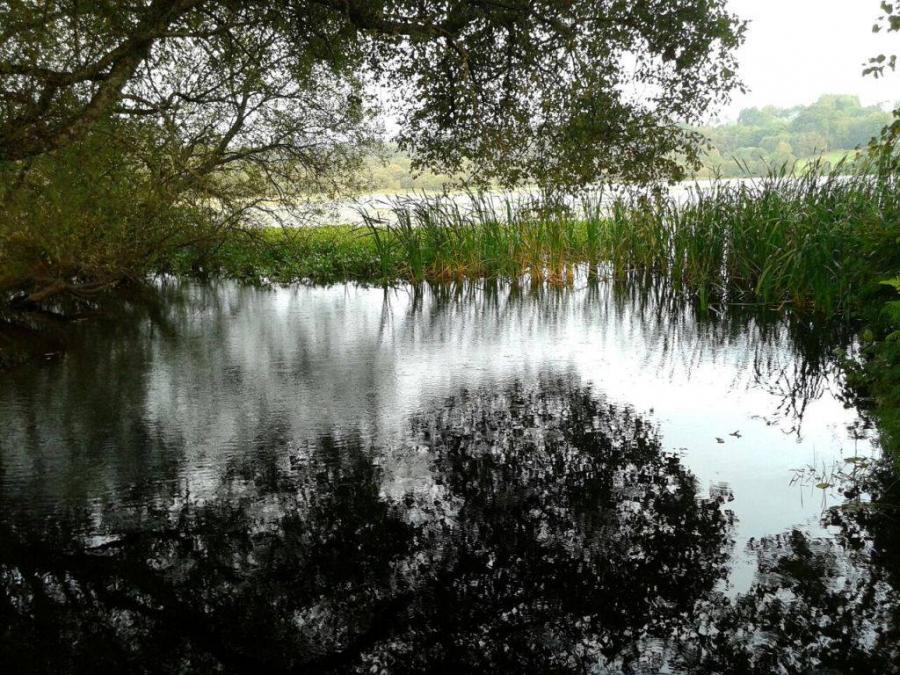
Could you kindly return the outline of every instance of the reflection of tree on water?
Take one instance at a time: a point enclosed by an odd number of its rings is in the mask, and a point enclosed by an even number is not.
[[[847,502],[825,514],[824,521],[838,529],[835,540],[815,539],[798,530],[762,539],[751,546],[758,554],[757,579],[750,592],[731,601],[713,596],[697,608],[704,619],[692,632],[691,639],[682,641],[681,658],[691,672],[737,673],[900,673],[900,531],[900,487],[892,460],[882,460],[846,488]]]
[[[169,494],[145,495],[134,509],[118,505],[51,522],[6,521],[0,533],[0,664],[5,672],[210,672],[412,672],[435,671],[562,672],[655,670],[666,663],[676,672],[897,672],[898,656],[898,514],[886,505],[900,503],[893,469],[876,465],[862,489],[875,499],[870,506],[851,491],[848,505],[828,515],[841,534],[835,542],[814,541],[799,531],[758,541],[759,569],[752,591],[731,600],[717,591],[729,548],[729,516],[718,501],[699,498],[693,479],[675,456],[663,453],[653,427],[630,410],[605,403],[570,383],[545,379],[533,390],[514,385],[501,393],[469,392],[449,400],[434,416],[415,419],[405,456],[427,457],[427,470],[398,491],[390,453],[370,452],[358,439],[327,437],[309,448],[290,445],[288,424],[260,426],[254,451],[231,463],[216,497],[200,502],[168,483]]]
[[[636,638],[662,634],[720,577],[725,559],[727,520],[716,502],[698,501],[693,480],[676,458],[662,453],[653,428],[629,411],[595,402],[588,391],[565,391],[557,384],[536,393],[514,389],[496,397],[472,396],[452,403],[432,427],[420,429],[435,452],[437,468],[450,493],[460,500],[453,536],[453,583],[440,586],[441,623],[436,654],[452,654],[452,664],[464,670],[487,664],[497,668],[580,669],[605,658],[636,658]],[[427,645],[426,634],[416,637]]]
[[[159,496],[168,507],[105,515],[101,528],[76,523],[69,531],[24,524],[6,527],[2,552],[2,657],[16,669],[91,670],[184,670],[345,671],[382,666],[393,672],[434,668],[579,671],[595,662],[634,661],[640,640],[666,636],[721,576],[728,545],[728,519],[717,503],[698,499],[693,480],[676,458],[663,454],[653,428],[631,412],[597,402],[588,392],[557,382],[547,382],[538,390],[511,389],[499,395],[473,394],[451,401],[435,420],[417,420],[414,428],[433,459],[431,487],[393,500],[383,496],[383,473],[357,441],[325,439],[309,452],[295,452],[290,458],[271,450],[279,435],[263,439],[255,464],[235,466],[218,499],[194,504],[183,495]],[[87,528],[92,537],[74,535]]]
[[[684,649],[681,656],[691,672],[742,673],[900,673],[900,633],[898,629],[898,595],[880,569],[831,541],[815,540],[796,530],[791,533],[767,538],[756,544],[761,559],[756,583],[750,592],[729,603],[721,600],[702,606],[708,618],[703,627],[682,643]]]
[[[413,533],[393,507],[378,497],[377,472],[357,443],[340,448],[327,438],[316,452],[319,464],[302,475],[286,473],[265,462],[255,468],[237,467],[235,479],[221,499],[202,504],[183,501],[184,495],[168,497],[168,508],[142,510],[125,526],[99,530],[108,536],[83,538],[70,531],[26,528],[23,524],[4,532],[2,577],[8,599],[3,608],[2,660],[11,661],[14,670],[101,672],[123,670],[165,672],[212,670],[278,672],[309,662],[309,666],[337,666],[356,658],[353,643],[371,627],[385,626],[393,618],[396,598],[406,599],[392,588],[395,565],[408,554]]]

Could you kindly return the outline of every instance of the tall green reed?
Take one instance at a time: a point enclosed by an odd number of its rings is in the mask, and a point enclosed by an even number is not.
[[[557,283],[571,281],[575,267],[586,264],[593,274],[602,266],[618,277],[641,271],[667,279],[674,287],[696,295],[704,305],[714,301],[788,304],[831,312],[842,310],[876,274],[900,271],[900,199],[897,172],[876,171],[870,166],[825,168],[817,163],[800,175],[785,166],[774,168],[766,177],[694,184],[685,192],[597,191],[569,200],[545,196],[503,197],[471,193],[460,200],[422,198],[395,204],[391,222],[366,222],[381,261],[380,268],[385,278],[428,279],[530,277]]]

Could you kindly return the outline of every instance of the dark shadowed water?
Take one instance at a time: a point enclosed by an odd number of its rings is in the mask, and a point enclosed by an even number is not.
[[[383,290],[350,286],[256,289],[230,284],[161,284],[162,302],[136,321],[81,324],[65,357],[4,373],[0,395],[0,672],[602,672],[900,672],[897,587],[900,557],[896,480],[853,408],[846,405],[833,350],[850,345],[849,335],[790,316],[737,311],[701,316],[659,285],[582,282],[572,289],[485,284]]]

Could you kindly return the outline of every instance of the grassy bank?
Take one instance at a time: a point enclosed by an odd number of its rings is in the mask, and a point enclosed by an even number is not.
[[[172,253],[163,263],[160,271],[189,276],[224,276],[252,283],[270,282],[279,283],[299,282],[328,283],[347,281],[373,282],[386,279],[382,272],[374,239],[362,230],[348,226],[323,226],[292,230],[277,227],[229,232],[221,240],[198,247],[189,247]],[[390,280],[401,279],[400,270],[396,270]]]
[[[333,282],[347,280],[377,282],[491,278],[515,279],[524,276],[564,283],[577,265],[586,264],[613,274],[648,271],[669,279],[677,288],[695,295],[703,305],[719,302],[750,302],[792,306],[828,314],[852,314],[869,294],[890,294],[879,282],[894,277],[900,269],[900,191],[896,174],[847,176],[811,173],[800,177],[777,175],[744,183],[716,183],[695,190],[691,200],[638,193],[585,197],[576,208],[547,202],[513,202],[472,195],[470,207],[439,199],[397,202],[392,221],[355,228],[347,226],[236,231],[214,245],[185,249],[167,259],[166,270],[178,273],[219,273],[245,280]]]

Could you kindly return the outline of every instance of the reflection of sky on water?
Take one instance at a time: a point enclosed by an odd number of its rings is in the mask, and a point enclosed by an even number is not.
[[[801,363],[785,323],[766,325],[748,318],[698,322],[691,311],[670,302],[659,289],[620,291],[609,284],[584,284],[574,290],[517,290],[500,286],[487,289],[389,290],[344,286],[263,290],[224,284],[167,289],[174,299],[165,309],[168,327],[147,323],[125,338],[106,337],[88,326],[83,347],[38,370],[19,370],[0,390],[4,500],[50,507],[68,500],[140,499],[139,483],[175,480],[199,498],[216,488],[225,462],[254,448],[254,440],[277,427],[296,448],[325,434],[358,432],[381,448],[387,494],[429,483],[429,459],[401,448],[411,415],[430,411],[461,391],[533,382],[542,373],[572,374],[612,403],[627,405],[659,424],[664,448],[678,452],[706,495],[709,491],[733,494],[737,564],[731,580],[741,590],[751,582],[755,558],[744,552],[747,541],[802,525],[814,535],[823,533],[818,523],[823,508],[838,501],[815,487],[790,485],[793,470],[810,464],[823,465],[872,451],[866,441],[854,441],[845,430],[856,418],[834,395],[838,388],[826,372],[805,387],[819,396],[807,404],[799,434],[788,431],[797,421],[776,411],[783,402],[776,393]]]

